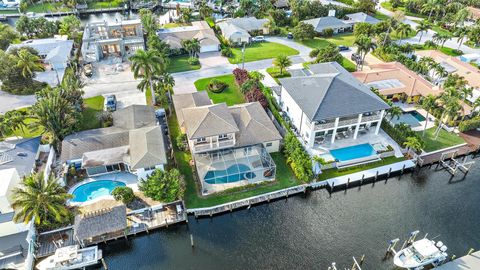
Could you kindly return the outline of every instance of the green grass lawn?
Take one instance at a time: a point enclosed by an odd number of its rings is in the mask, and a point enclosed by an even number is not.
[[[53,12],[67,11],[71,11],[71,8],[64,6],[62,2],[58,2],[56,3],[43,3],[31,5],[28,6],[27,11],[28,12],[40,13]]]
[[[265,182],[256,186],[252,186],[239,188],[233,188],[221,193],[203,197],[199,195],[192,169],[189,164],[191,157],[189,153],[181,151],[174,145],[174,151],[175,159],[177,163],[177,167],[184,177],[186,185],[186,189],[184,199],[187,207],[190,208],[207,207],[225,203],[281,189],[301,184],[293,175],[293,173],[287,165],[284,156],[280,153],[273,153],[271,155],[277,165],[276,180],[272,182]],[[180,132],[175,113],[172,113],[168,120],[172,138],[176,138]]]
[[[190,26],[193,24],[189,23],[168,23],[164,25],[163,24],[162,28],[174,28],[184,26]]]
[[[110,1],[102,1],[88,2],[88,8],[91,9],[97,9],[108,8],[119,7],[125,4],[123,0],[112,0]]]
[[[406,16],[411,16],[421,18],[426,18],[429,17],[422,14],[416,13],[415,13],[408,11],[402,6],[396,7],[398,8],[393,8],[390,2],[388,1],[381,3],[381,6],[386,9],[393,12],[399,10],[404,12]]]
[[[235,82],[233,74],[228,75],[224,75],[215,77],[201,79],[194,82],[195,87],[199,92],[204,90],[208,91],[208,94],[213,103],[219,103],[226,102],[228,106],[244,103],[245,101],[243,94],[240,91],[238,87]],[[208,83],[213,79],[217,79],[224,82],[228,84],[228,86],[223,92],[219,93],[214,93],[207,90],[206,90]]]
[[[452,56],[454,56],[454,57],[462,55],[462,54],[457,52],[456,49],[453,49],[448,47],[444,47],[439,49],[442,53]]]
[[[19,13],[18,10],[8,10],[0,9],[0,14],[17,14]]]
[[[436,25],[432,25],[432,26],[431,30],[436,31],[434,32],[445,34],[454,36],[453,35],[453,33],[448,30],[444,29],[441,27]]]
[[[282,44],[271,42],[258,42],[247,46],[245,50],[245,62],[248,62],[274,58],[280,55],[285,55],[290,56],[300,54],[297,50]],[[237,64],[242,62],[242,53],[241,48],[232,48],[233,57],[229,58],[229,62],[233,64]]]
[[[355,36],[352,34],[354,33],[348,32],[350,33],[346,33],[338,34],[326,39],[328,41],[336,45],[353,46],[354,40],[355,42]]]
[[[425,137],[422,137],[425,143],[424,151],[429,152],[445,148],[451,147],[456,145],[465,143],[465,141],[459,136],[455,134],[442,129],[441,130],[437,139],[437,140],[433,139],[435,138],[434,134],[437,127],[434,127],[426,130]],[[422,132],[417,132],[421,135],[422,135]]]
[[[80,130],[85,130],[99,128],[102,126],[101,120],[100,122],[96,116],[96,115],[103,110],[104,99],[102,95],[90,98],[84,99],[85,110],[82,113],[82,118],[79,124]],[[28,117],[24,121],[27,126],[22,130],[16,130],[11,134],[9,134],[5,137],[17,136],[25,138],[30,138],[40,136],[43,132],[44,129],[41,127],[35,129],[29,126],[28,126],[36,121],[34,118]],[[19,109],[19,111],[27,112],[27,116],[29,113],[30,107]]]
[[[341,65],[348,71],[350,72],[354,72],[358,69],[356,69],[356,64],[351,61],[348,59],[344,57],[343,57]]]
[[[201,68],[201,64],[194,65],[190,65],[188,62],[189,56],[187,55],[182,55],[180,56],[176,56],[170,57],[170,62],[167,68],[167,72],[171,73],[182,72],[192,70],[197,70]]]
[[[291,74],[287,71],[285,70],[284,69],[282,74],[280,74],[280,70],[278,67],[274,67],[274,66],[266,69],[267,73],[269,73],[274,79],[277,83],[279,83],[278,79],[281,78],[291,77]]]
[[[302,40],[302,41],[298,40],[296,41],[308,47],[313,48],[318,48],[318,49],[326,47],[331,43],[326,40],[317,37],[313,39]]]
[[[215,25],[215,23],[214,18],[210,17],[206,17],[208,18],[205,18],[205,20],[212,29]]]
[[[376,11],[376,13],[372,16],[380,20],[386,20],[390,18],[390,17],[378,11]]]
[[[405,158],[404,157],[398,158],[394,156],[390,157],[384,158],[381,161],[370,163],[364,165],[356,166],[340,170],[336,169],[332,169],[324,170],[322,174],[319,175],[319,180],[324,180],[349,174],[350,174],[374,168],[391,164],[405,160]]]

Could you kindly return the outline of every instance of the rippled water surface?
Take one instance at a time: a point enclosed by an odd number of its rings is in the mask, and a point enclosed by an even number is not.
[[[190,216],[188,225],[180,225],[123,240],[109,243],[102,247],[109,269],[326,269],[334,261],[340,266],[351,266],[351,257],[366,254],[364,269],[394,269],[391,260],[383,261],[388,240],[399,237],[403,239],[413,230],[420,230],[422,235],[428,231],[430,238],[443,241],[448,247],[449,254],[463,255],[472,247],[480,250],[480,163],[477,158],[477,163],[464,180],[460,175],[452,179],[448,173],[426,168],[417,173],[392,178],[364,186],[334,193],[330,196],[326,190],[313,191],[307,197],[299,196],[219,216],[209,219],[196,219]],[[194,236],[195,248],[190,247],[190,234]]]

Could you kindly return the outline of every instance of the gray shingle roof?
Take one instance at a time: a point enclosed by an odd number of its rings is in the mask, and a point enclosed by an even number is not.
[[[264,28],[264,26],[268,21],[268,19],[258,19],[254,17],[245,17],[243,18],[239,18],[227,19],[218,23],[217,25],[221,29],[223,36],[228,39],[234,34],[242,35],[247,36],[251,36],[247,33],[256,30],[260,30]]]
[[[183,113],[186,130],[189,139],[194,139],[222,134],[238,132],[239,130],[225,103],[221,103],[219,104],[183,109]]]
[[[130,148],[130,164],[131,168],[135,170],[141,168],[148,168],[156,165],[163,164],[167,164],[167,159],[165,146],[162,132],[160,126],[155,126],[151,127],[147,127],[130,131],[130,145],[135,146]]]
[[[208,95],[207,91],[198,91],[198,92],[183,94],[176,94],[172,96],[173,103],[179,124],[182,127],[184,123],[182,110],[185,108],[197,107],[200,106],[211,105],[212,103]]]
[[[30,174],[34,166],[36,157],[40,144],[41,137],[37,137],[35,138],[23,139],[0,142],[0,152],[2,152],[2,155],[6,155],[10,161],[0,164],[0,170],[6,169],[15,168],[21,177]]]
[[[74,223],[74,236],[76,239],[83,240],[91,238],[96,236],[100,236],[109,233],[118,232],[127,228],[126,206],[122,204],[108,208],[97,210],[83,214],[76,215]]]
[[[229,109],[239,129],[236,138],[236,146],[240,147],[253,145],[261,143],[274,141],[283,139],[282,137],[259,102],[241,104],[229,107]]]
[[[57,62],[67,62],[71,51],[73,47],[73,41],[54,38],[44,38],[46,39],[41,39],[27,40],[19,44],[14,44],[10,45],[7,51],[17,48],[30,47],[34,49],[42,56],[46,57],[48,61]]]
[[[336,18],[336,17],[329,16],[327,17],[322,17],[303,21],[304,23],[311,24],[317,32],[323,32],[324,29],[330,28],[334,29],[339,28],[343,28],[350,27],[350,26],[341,20]]]
[[[154,108],[150,106],[140,105],[132,105],[125,108],[118,110],[113,113],[113,118],[114,126],[117,127],[127,129],[132,129],[155,125],[156,121]]]
[[[372,24],[375,24],[380,22],[381,21],[363,12],[357,12],[359,13],[354,13],[346,15],[347,18],[352,21],[356,23],[364,22]]]
[[[361,83],[336,62],[324,63],[309,66],[314,74],[310,76],[300,77],[283,78],[279,80],[283,87],[294,100],[311,121],[317,121],[349,116],[369,112],[388,109],[389,105],[382,100]]]
[[[182,40],[190,40],[196,38],[200,41],[200,46],[211,45],[220,45],[219,41],[215,35],[214,30],[210,28],[206,22],[193,22],[196,24],[192,26],[163,29],[158,30],[158,36],[173,48],[182,48],[181,43]]]

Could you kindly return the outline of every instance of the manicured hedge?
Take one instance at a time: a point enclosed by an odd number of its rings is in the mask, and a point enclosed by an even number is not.
[[[460,132],[464,132],[479,128],[480,128],[480,117],[478,116],[468,120],[463,121],[459,124],[458,128]]]

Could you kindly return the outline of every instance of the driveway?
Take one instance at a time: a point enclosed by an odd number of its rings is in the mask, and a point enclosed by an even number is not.
[[[202,68],[208,69],[209,68],[221,66],[232,66],[234,65],[230,64],[227,58],[222,56],[220,52],[208,52],[204,53],[200,53],[199,58],[200,63]]]
[[[27,107],[33,105],[36,101],[36,99],[34,95],[13,95],[6,92],[0,91],[0,114],[4,114],[8,111],[24,107]]]
[[[115,94],[117,99],[117,109],[121,109],[127,107],[131,105],[147,105],[146,102],[145,93],[140,91],[136,89],[132,90],[121,92]]]

